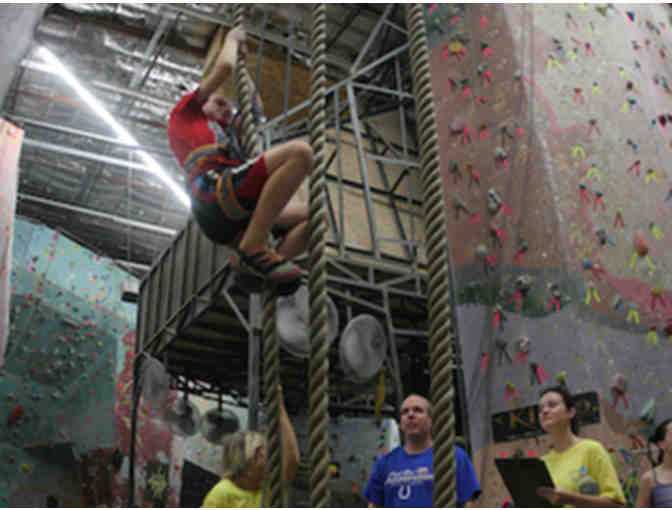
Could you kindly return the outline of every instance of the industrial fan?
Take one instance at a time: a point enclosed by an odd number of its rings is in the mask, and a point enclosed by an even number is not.
[[[239,429],[239,421],[237,416],[230,409],[223,409],[220,401],[218,407],[208,410],[204,415],[202,420],[200,429],[203,436],[212,443],[219,445],[226,436],[235,432]]]
[[[365,382],[373,378],[382,368],[386,355],[387,340],[383,326],[373,315],[364,314],[356,317],[349,322],[341,337],[339,348],[340,362],[347,377],[356,382]]]
[[[146,354],[141,363],[139,379],[139,383],[145,403],[151,408],[155,410],[163,409],[166,405],[170,394],[170,376],[161,362],[157,359]]]
[[[303,285],[293,295],[285,297],[278,297],[276,305],[276,332],[281,345],[290,353],[296,357],[307,358],[310,353],[309,325],[310,319],[309,294],[307,286]],[[327,323],[328,327],[327,336],[327,341],[330,345],[339,333],[339,319],[337,309],[332,299],[326,296],[327,310]]]
[[[173,433],[185,437],[191,436],[197,433],[199,429],[201,419],[199,410],[188,400],[188,394],[186,391],[183,398],[177,397],[169,401],[167,406],[164,411],[163,416],[163,420],[171,426]]]

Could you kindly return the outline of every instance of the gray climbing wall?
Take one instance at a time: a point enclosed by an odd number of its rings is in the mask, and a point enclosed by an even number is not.
[[[457,270],[460,332],[464,360],[472,444],[487,506],[499,505],[508,495],[492,463],[495,456],[540,455],[547,451],[533,412],[528,424],[521,423],[515,410],[536,404],[540,388],[563,376],[573,393],[596,392],[599,399],[584,410],[599,422],[585,427],[582,434],[601,439],[610,450],[630,498],[635,494],[631,482],[647,464],[639,446],[649,430],[639,414],[654,398],[656,422],[672,415],[672,395],[668,368],[672,347],[672,292],[669,217],[672,204],[669,162],[672,136],[670,88],[672,84],[670,8],[663,5],[430,5],[426,7],[446,200],[449,214],[448,233]],[[625,400],[612,390],[612,382],[617,375],[626,376]],[[499,429],[508,427],[507,437],[494,438],[493,416]],[[521,338],[529,339],[529,353],[520,356]]]

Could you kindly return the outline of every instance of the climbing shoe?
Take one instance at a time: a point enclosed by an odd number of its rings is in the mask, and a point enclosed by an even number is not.
[[[273,251],[267,250],[248,255],[238,248],[235,255],[231,260],[231,267],[237,273],[238,281],[242,287],[251,292],[260,292],[266,283],[276,290],[278,294],[285,295],[296,290],[300,284],[301,272],[300,268],[284,257]]]

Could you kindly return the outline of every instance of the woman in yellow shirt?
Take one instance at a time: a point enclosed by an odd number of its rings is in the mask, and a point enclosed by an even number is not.
[[[223,443],[222,478],[206,495],[202,507],[219,508],[253,508],[262,506],[262,490],[264,482],[267,443],[265,438],[262,434],[252,431],[239,431],[226,437]],[[299,462],[299,448],[294,430],[285,410],[283,399],[281,399],[280,414],[281,439],[283,448],[282,469],[283,488],[287,488],[294,476]],[[270,504],[266,500],[265,507]]]
[[[538,489],[538,494],[556,505],[583,507],[622,507],[626,503],[617,474],[606,449],[597,441],[577,437],[578,427],[573,398],[565,386],[553,386],[542,391],[539,404],[539,417],[542,428],[551,435],[552,443],[551,451],[543,457],[554,483],[555,488],[543,487]]]

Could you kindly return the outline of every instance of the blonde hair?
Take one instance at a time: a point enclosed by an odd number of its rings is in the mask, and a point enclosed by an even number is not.
[[[266,444],[266,440],[264,435],[255,431],[238,431],[227,436],[222,443],[223,448],[221,478],[235,479],[245,475],[258,449]]]

